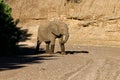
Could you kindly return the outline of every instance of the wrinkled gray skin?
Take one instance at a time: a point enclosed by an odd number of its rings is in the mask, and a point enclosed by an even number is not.
[[[64,22],[56,20],[57,21],[49,21],[45,23],[41,24],[38,30],[37,43],[36,49],[36,53],[38,53],[40,44],[43,42],[47,43],[46,44],[46,53],[51,53],[49,54],[54,53],[55,43],[55,39],[58,38],[59,38],[59,41],[61,49],[61,54],[67,54],[65,52],[65,48],[64,44],[65,44],[69,37],[68,27],[67,24],[64,23]]]

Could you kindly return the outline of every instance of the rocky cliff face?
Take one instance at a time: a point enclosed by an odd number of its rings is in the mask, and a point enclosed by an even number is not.
[[[120,1],[118,0],[113,0],[115,1],[111,0],[6,0],[6,1],[13,9],[13,13],[14,17],[19,18],[46,18],[59,17],[65,15],[63,16],[70,17],[74,17],[74,18],[76,17],[80,19],[89,18],[97,19],[100,18],[104,17],[105,18],[109,19],[113,18],[117,18],[120,17]]]
[[[57,18],[66,19],[68,24],[70,24],[71,28],[70,30],[72,30],[76,28],[74,27],[80,28],[75,31],[71,32],[71,34],[77,33],[76,34],[73,38],[75,38],[74,40],[78,38],[78,34],[80,36],[78,41],[88,43],[101,44],[110,44],[112,43],[118,45],[118,43],[120,40],[119,35],[120,37],[120,0],[81,0],[6,0],[7,3],[12,7],[13,11],[13,15],[15,18],[19,18],[21,21],[28,20],[39,20]],[[82,40],[84,41],[79,41]],[[108,42],[110,43],[105,43]]]

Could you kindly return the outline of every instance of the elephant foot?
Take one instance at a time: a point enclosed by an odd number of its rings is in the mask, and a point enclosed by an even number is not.
[[[61,55],[67,55],[66,52],[61,52]]]

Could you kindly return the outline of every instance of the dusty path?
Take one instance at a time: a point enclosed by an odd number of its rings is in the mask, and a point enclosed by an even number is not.
[[[48,54],[36,55],[31,55],[16,57],[12,57],[7,60],[13,60],[13,63],[8,61],[10,63],[2,63],[1,59],[2,60],[4,60],[8,57],[2,57],[0,60],[0,65],[5,66],[7,67],[5,68],[0,67],[0,80],[120,80],[120,48],[101,47],[91,47],[81,46],[78,50],[78,46],[76,46],[76,47],[73,51],[69,51],[69,53],[73,53],[74,54],[63,55],[63,56],[59,54],[55,54],[51,56],[47,55]],[[15,66],[12,66],[13,65]]]

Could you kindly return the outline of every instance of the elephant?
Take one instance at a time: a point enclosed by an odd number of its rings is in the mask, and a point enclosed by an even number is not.
[[[67,41],[69,37],[68,25],[65,23],[59,20],[55,20],[53,21],[46,21],[46,22],[41,24],[38,29],[37,43],[36,48],[36,53],[40,52],[39,51],[39,47],[42,42],[45,42],[46,44],[46,53],[53,54],[54,53],[55,43],[56,38],[60,39],[59,40],[59,42],[61,50],[61,54],[64,54],[62,55],[66,54],[65,51],[65,46],[64,45]]]

